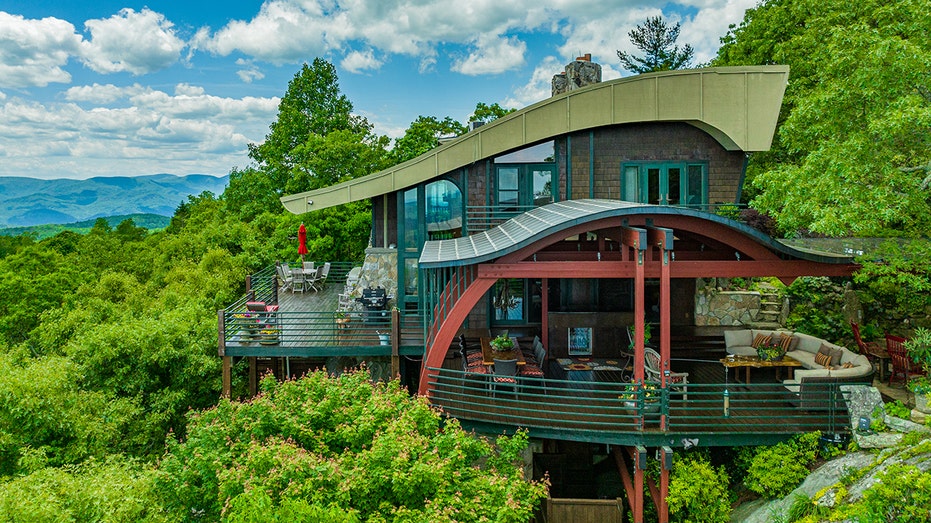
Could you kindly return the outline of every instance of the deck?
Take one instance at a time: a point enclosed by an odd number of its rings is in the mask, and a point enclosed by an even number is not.
[[[251,276],[251,291],[219,314],[219,351],[221,355],[237,357],[300,357],[321,358],[346,356],[353,357],[404,355],[423,355],[424,333],[422,316],[418,314],[401,315],[386,311],[384,315],[373,315],[360,311],[338,313],[338,295],[344,290],[345,272],[332,272],[327,284],[319,291],[294,292],[281,289],[274,278],[274,271],[267,271]],[[258,301],[278,306],[277,310],[268,312],[250,312],[245,308],[248,301]]]

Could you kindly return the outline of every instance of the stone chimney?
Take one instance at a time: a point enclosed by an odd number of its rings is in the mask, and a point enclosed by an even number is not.
[[[592,84],[601,82],[602,72],[600,65],[591,61],[591,53],[586,53],[565,66],[565,71],[554,75],[552,79],[551,92],[553,96]]]

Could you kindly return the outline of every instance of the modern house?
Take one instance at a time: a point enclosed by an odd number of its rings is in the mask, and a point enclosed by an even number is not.
[[[300,214],[367,198],[373,205],[373,243],[368,262],[388,277],[379,281],[393,297],[391,344],[299,343],[300,334],[274,348],[236,344],[234,308],[221,312],[221,353],[228,369],[232,357],[313,358],[343,356],[404,358],[391,369],[462,424],[491,434],[526,428],[533,439],[533,469],[548,472],[560,497],[598,497],[589,484],[577,484],[577,475],[594,475],[598,466],[616,466],[636,521],[642,520],[647,457],[660,459],[661,480],[652,493],[661,521],[665,520],[665,494],[674,450],[683,446],[761,444],[780,440],[797,433],[847,424],[833,404],[825,411],[805,411],[793,406],[793,393],[777,382],[736,384],[719,362],[714,343],[726,325],[740,325],[740,320],[715,316],[704,306],[717,278],[776,276],[786,281],[805,275],[848,276],[857,268],[851,258],[791,248],[759,231],[714,211],[739,203],[748,153],[769,150],[790,71],[784,66],[716,68],[662,72],[601,82],[598,67],[582,56],[554,79],[553,97],[471,130],[419,157],[386,170],[326,188],[281,198],[288,211]],[[528,346],[537,337],[546,351],[537,359],[544,374],[498,380],[492,375],[469,371],[459,354],[488,348],[489,338],[506,331]],[[643,335],[650,325],[659,361],[651,367]],[[278,300],[274,276],[262,285],[269,302]],[[686,391],[676,373],[689,366]],[[276,321],[289,322],[283,305]]]

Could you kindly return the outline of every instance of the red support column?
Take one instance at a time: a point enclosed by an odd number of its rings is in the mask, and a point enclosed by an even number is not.
[[[673,452],[671,448],[667,446],[660,447],[661,460],[660,467],[661,471],[660,480],[660,499],[658,505],[658,515],[659,523],[668,523],[669,519],[669,511],[667,502],[669,491],[669,482],[673,461]]]
[[[671,298],[670,253],[673,247],[674,235],[671,229],[655,227],[647,227],[649,244],[659,249],[661,267],[660,274],[660,295],[659,299],[660,325],[659,335],[660,339],[661,379],[661,388],[668,389],[667,377],[670,371],[671,345],[671,319],[670,304]],[[665,413],[660,420],[660,429],[665,431],[667,421]]]
[[[634,340],[635,344],[634,359],[634,381],[642,384],[644,377],[644,333],[645,329],[644,320],[644,304],[645,282],[644,251],[646,244],[646,233],[645,229],[621,226],[621,243],[634,249],[633,255],[635,263],[634,304]]]

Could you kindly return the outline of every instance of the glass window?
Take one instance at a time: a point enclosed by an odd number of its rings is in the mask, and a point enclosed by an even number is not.
[[[519,202],[519,171],[517,167],[498,167],[497,174],[498,204],[503,206],[516,207]]]
[[[624,166],[622,185],[622,189],[621,200],[635,202],[640,201],[638,188],[639,186],[638,182],[640,174],[640,170],[638,166],[632,165]]]
[[[413,188],[404,192],[403,198],[404,206],[404,230],[403,247],[407,250],[412,250],[416,251],[419,247],[418,242],[418,231],[420,222],[418,218],[417,189]]]
[[[553,202],[552,187],[553,171],[549,169],[536,169],[531,171],[533,190],[533,202],[534,206],[542,206]]]
[[[686,200],[684,204],[693,208],[703,208],[707,203],[705,170],[703,165],[691,164],[687,166],[687,179]]]
[[[494,311],[494,319],[498,321],[518,321],[523,320],[524,284],[524,279],[501,279],[496,282],[492,299],[492,304]]]
[[[449,239],[461,236],[463,211],[462,198],[461,192],[455,184],[447,180],[441,180],[428,184],[425,188],[425,220],[429,240]]]

